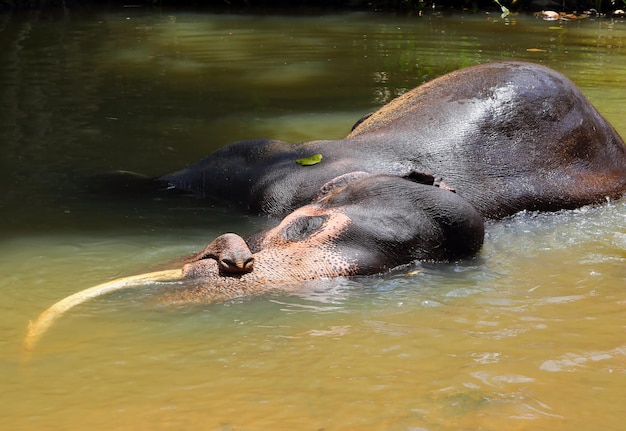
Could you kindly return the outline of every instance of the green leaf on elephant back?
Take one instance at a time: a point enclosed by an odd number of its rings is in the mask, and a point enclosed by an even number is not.
[[[321,162],[322,160],[322,154],[318,153],[307,157],[301,158],[296,160],[296,163],[303,166],[309,166],[317,164]]]

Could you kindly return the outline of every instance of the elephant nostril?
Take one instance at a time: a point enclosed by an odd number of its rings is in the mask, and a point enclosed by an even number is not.
[[[252,271],[254,260],[247,244],[240,236],[231,233],[222,235],[206,246],[204,250],[196,256],[194,260],[213,259],[217,262],[220,271],[223,275],[234,274],[242,274]]]
[[[227,259],[220,259],[220,264],[222,268],[228,270],[232,270],[237,268],[237,264],[233,260]]]
[[[237,261],[231,259],[223,258],[219,260],[220,266],[224,272],[233,274],[250,272],[253,268],[254,259],[252,257],[243,262]]]
[[[254,259],[253,257],[249,257],[244,263],[243,268],[247,271],[251,271],[253,268],[254,263]]]

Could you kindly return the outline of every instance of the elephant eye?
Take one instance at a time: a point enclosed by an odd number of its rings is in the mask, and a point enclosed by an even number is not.
[[[293,242],[302,240],[309,236],[323,225],[327,218],[326,216],[312,216],[310,217],[302,217],[297,219],[292,222],[284,229],[283,236],[285,240]]]

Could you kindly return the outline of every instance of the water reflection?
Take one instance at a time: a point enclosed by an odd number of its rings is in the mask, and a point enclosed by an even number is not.
[[[0,32],[0,175],[6,190],[1,194],[0,257],[0,377],[9,396],[0,408],[4,426],[14,430],[49,429],[149,429],[511,429],[622,428],[625,366],[622,336],[626,266],[626,202],[549,214],[525,213],[489,226],[485,247],[478,257],[458,264],[420,264],[385,276],[318,281],[292,296],[275,294],[217,304],[174,305],[161,302],[159,286],[104,297],[75,309],[52,328],[27,366],[20,366],[20,345],[28,321],[55,301],[82,288],[121,276],[152,270],[156,265],[195,251],[223,231],[252,232],[268,221],[235,213],[233,209],[181,199],[105,197],[88,193],[83,186],[93,174],[121,168],[154,176],[177,168],[230,141],[263,135],[294,142],[344,136],[357,118],[414,86],[459,67],[506,58],[529,59],[550,65],[570,76],[624,136],[626,129],[622,116],[625,87],[624,22],[604,20],[553,24],[521,16],[506,20],[472,16],[429,18],[350,15],[315,17],[263,17],[125,12],[120,14],[10,17]]]

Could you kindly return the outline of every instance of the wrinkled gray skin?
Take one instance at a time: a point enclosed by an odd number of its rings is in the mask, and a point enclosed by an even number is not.
[[[249,212],[283,216],[310,202],[324,183],[340,175],[355,171],[361,171],[407,177],[427,173],[441,178],[485,217],[498,219],[523,210],[554,210],[577,207],[622,196],[626,189],[626,150],[623,141],[580,92],[573,83],[562,75],[541,65],[510,61],[476,66],[456,71],[427,83],[399,97],[364,120],[344,139],[336,141],[314,141],[296,145],[274,140],[260,139],[232,143],[185,169],[162,177],[169,185],[197,196],[237,203]],[[294,160],[317,153],[324,155],[319,165],[301,167]]]
[[[359,173],[333,180],[326,185],[314,201],[294,211],[282,220],[280,224],[245,240],[231,233],[220,236],[183,267],[183,275],[188,278],[200,278],[211,290],[208,295],[223,294],[236,296],[262,292],[271,288],[272,284],[342,276],[376,274],[415,260],[453,260],[471,256],[482,247],[484,232],[483,217],[464,199],[450,191],[430,185],[420,184],[394,176]]]

